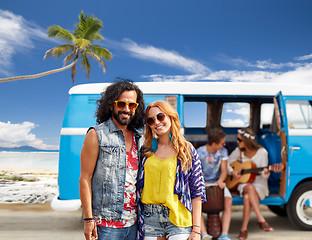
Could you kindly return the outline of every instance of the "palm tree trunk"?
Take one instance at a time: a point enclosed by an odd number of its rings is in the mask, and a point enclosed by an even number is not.
[[[76,58],[72,63],[68,65],[61,68],[56,69],[52,70],[37,74],[31,75],[27,75],[19,76],[4,78],[0,78],[0,83],[5,82],[20,80],[29,79],[33,79],[41,77],[54,73],[60,72],[70,68],[76,64],[78,60],[78,58]]]

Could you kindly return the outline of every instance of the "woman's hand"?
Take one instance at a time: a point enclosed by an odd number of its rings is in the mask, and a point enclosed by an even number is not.
[[[96,240],[98,238],[96,226],[95,221],[91,221],[89,222],[85,222],[84,225],[84,231],[85,239],[88,240]]]
[[[263,170],[264,174],[269,174],[270,172],[268,168],[264,168]]]
[[[241,176],[240,172],[236,171],[232,171],[231,174],[232,175],[235,180],[236,178],[236,180],[240,178]]]
[[[200,240],[201,238],[201,237],[200,233],[196,231],[197,232],[193,231],[192,231],[188,239],[189,240]]]

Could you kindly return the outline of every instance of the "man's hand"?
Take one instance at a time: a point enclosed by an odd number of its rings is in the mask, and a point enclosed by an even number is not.
[[[219,179],[218,181],[213,184],[217,184],[221,190],[222,189],[225,187],[225,183],[221,180]]]
[[[85,239],[88,240],[96,240],[98,238],[96,226],[95,221],[90,221],[92,222],[85,222],[84,225],[84,231]]]

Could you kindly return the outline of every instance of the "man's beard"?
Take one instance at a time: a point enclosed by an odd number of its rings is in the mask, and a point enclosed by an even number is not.
[[[133,113],[130,111],[131,112],[119,111],[116,113],[114,110],[113,112],[113,118],[120,124],[126,126],[124,125],[129,125],[132,120],[134,117]],[[120,118],[121,113],[122,114],[126,114],[130,116],[130,118],[128,119],[124,119]]]

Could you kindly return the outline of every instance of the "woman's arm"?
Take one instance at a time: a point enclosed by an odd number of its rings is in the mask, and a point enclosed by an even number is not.
[[[239,160],[240,156],[240,152],[239,148],[237,148],[229,155],[228,162],[227,171],[228,175],[231,175],[233,171],[233,168],[229,165],[235,161]]]
[[[205,185],[203,175],[202,173],[201,162],[197,153],[197,152],[193,146],[191,149],[193,154],[192,165],[191,169],[189,171],[189,181],[190,193],[191,199],[201,196],[202,202],[206,202]]]
[[[200,195],[199,197],[194,198],[191,200],[192,204],[192,213],[193,227],[192,232],[190,235],[189,240],[200,240],[201,238],[200,231],[201,221],[202,203]]]
[[[257,153],[259,153],[260,162],[261,162],[259,167],[264,167],[268,166],[268,152],[263,148],[264,149],[259,149]],[[270,175],[270,170],[269,172],[268,168],[266,168],[261,172],[261,176],[264,178],[268,179]]]

